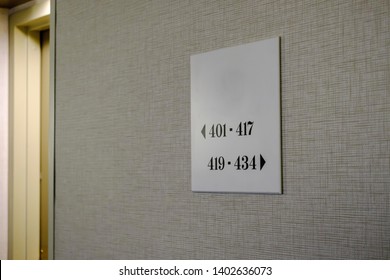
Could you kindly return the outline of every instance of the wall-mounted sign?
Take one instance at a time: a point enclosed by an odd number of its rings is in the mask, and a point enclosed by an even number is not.
[[[191,56],[191,140],[192,162],[192,191],[201,192],[275,193],[280,194],[282,189],[281,178],[280,79],[280,44],[279,37],[267,40],[213,51]]]

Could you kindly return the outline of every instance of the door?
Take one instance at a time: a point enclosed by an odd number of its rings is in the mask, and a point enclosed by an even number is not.
[[[49,79],[50,74],[49,70],[50,64],[50,34],[49,29],[41,32],[40,36],[41,38],[41,131],[40,152],[41,150],[40,159],[40,235],[40,259],[48,260],[48,177],[49,179],[48,170],[48,157],[49,121]]]
[[[10,87],[9,102],[9,183],[8,255],[9,259],[40,259],[40,248],[41,238],[40,234],[41,190],[40,184],[41,170],[41,103],[41,56],[40,31],[48,29],[50,22],[50,0],[45,0],[34,4],[30,7],[16,12],[9,16],[10,61],[9,82]],[[49,221],[49,239],[52,240],[51,233],[51,224]],[[49,195],[49,211],[51,211],[52,199]],[[48,178],[52,178],[51,170]],[[49,192],[51,189],[52,184],[49,184]],[[49,119],[52,120],[52,112]],[[50,251],[53,246],[49,246]]]

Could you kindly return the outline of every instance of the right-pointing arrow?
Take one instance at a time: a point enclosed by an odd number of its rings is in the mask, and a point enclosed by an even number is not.
[[[260,153],[260,169],[261,171],[264,166],[266,162]]]
[[[205,133],[206,125],[204,125],[201,131],[202,134],[205,139],[206,139]]]

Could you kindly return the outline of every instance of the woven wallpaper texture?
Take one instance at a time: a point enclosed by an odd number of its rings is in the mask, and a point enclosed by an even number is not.
[[[362,1],[253,1],[191,1],[57,0],[56,142],[55,259],[369,259],[390,259],[390,2],[386,0]],[[281,36],[281,71],[283,195],[213,194],[191,192],[190,93],[190,55],[270,38]]]

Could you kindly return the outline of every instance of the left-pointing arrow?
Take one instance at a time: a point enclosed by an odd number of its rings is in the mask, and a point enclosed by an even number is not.
[[[201,131],[202,134],[205,139],[206,139],[205,131],[206,129],[206,125],[204,125]]]

